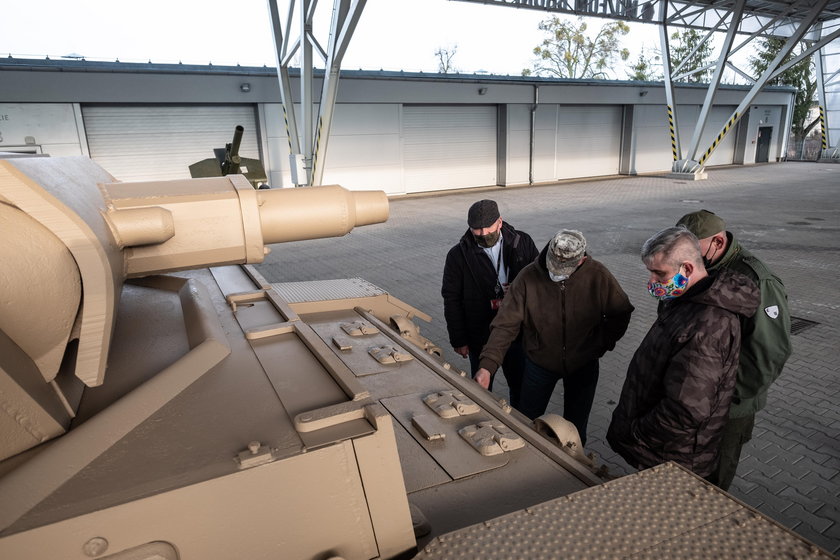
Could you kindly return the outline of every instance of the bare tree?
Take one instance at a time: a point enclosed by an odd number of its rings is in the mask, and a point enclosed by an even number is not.
[[[445,74],[458,72],[453,63],[453,59],[457,52],[457,44],[446,47],[439,47],[434,53],[438,60],[439,73]]]

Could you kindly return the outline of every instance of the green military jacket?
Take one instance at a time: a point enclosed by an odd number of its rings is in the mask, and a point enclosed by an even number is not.
[[[785,288],[781,280],[760,260],[741,246],[731,233],[727,232],[728,249],[719,261],[710,267],[710,271],[732,270],[743,274],[755,282],[760,291],[760,304],[755,314],[749,318],[742,318],[742,343],[737,373],[735,393],[730,410],[730,418],[745,417],[754,414],[765,406],[769,387],[780,374],[792,350],[790,334],[790,316]]]

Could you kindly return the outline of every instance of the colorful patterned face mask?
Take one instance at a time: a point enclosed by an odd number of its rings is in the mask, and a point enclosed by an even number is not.
[[[690,279],[679,272],[678,273],[666,283],[653,282],[649,281],[648,286],[648,290],[651,295],[662,300],[669,300],[682,296]]]

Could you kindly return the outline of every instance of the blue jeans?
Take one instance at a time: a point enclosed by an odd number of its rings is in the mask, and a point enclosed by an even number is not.
[[[576,426],[582,442],[585,445],[588,419],[592,406],[599,376],[599,363],[597,359],[572,372],[567,373],[563,378],[563,417]],[[544,414],[560,375],[554,371],[543,368],[526,357],[524,374],[522,384],[519,410],[529,418],[534,419]]]
[[[502,372],[507,382],[510,393],[510,397],[509,402],[512,407],[519,409],[521,396],[521,387],[526,357],[519,338],[517,338],[510,346],[504,358],[502,365]],[[479,358],[482,348],[477,348],[469,347],[469,356],[471,368],[471,375],[473,378],[479,366]],[[493,378],[488,389],[492,391]]]

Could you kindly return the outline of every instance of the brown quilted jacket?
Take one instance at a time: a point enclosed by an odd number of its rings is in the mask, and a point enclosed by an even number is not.
[[[758,288],[747,277],[731,271],[724,271],[698,284],[683,295],[661,306],[658,317],[632,358],[617,407],[614,411],[607,435],[610,446],[636,468],[646,468],[671,460],[702,476],[710,474],[716,463],[721,431],[726,421],[733,394],[741,340],[740,316],[753,316],[759,302]]]

